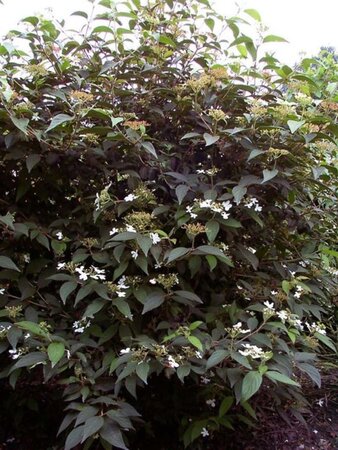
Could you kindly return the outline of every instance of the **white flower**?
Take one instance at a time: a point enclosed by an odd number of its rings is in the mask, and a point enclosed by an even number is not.
[[[277,314],[278,317],[284,324],[287,319],[288,319],[289,315],[287,311],[285,310],[280,310],[282,311],[278,311]]]
[[[263,349],[254,345],[248,344],[242,344],[242,346],[246,349],[242,350],[238,350],[240,351],[238,352],[244,356],[249,356],[253,358],[254,359],[258,359],[264,357],[264,353]]]
[[[131,225],[126,225],[126,231],[128,232],[132,232],[136,233],[136,229]]]
[[[313,322],[311,325],[307,322],[305,324],[310,332],[312,333],[316,333],[316,332],[323,335],[327,335],[326,334],[325,326],[322,324],[317,324]]]
[[[126,297],[126,293],[125,292],[117,291],[117,296],[121,298]]]
[[[251,253],[255,254],[256,253],[256,249],[252,248],[253,247],[248,247],[248,249]]]
[[[295,271],[291,271],[290,269],[290,272],[291,276],[294,276],[296,272]]]
[[[128,346],[127,348],[123,349],[120,351],[120,355],[127,354],[131,352],[131,350]]]
[[[300,319],[297,319],[293,321],[293,325],[298,329],[302,331],[304,330],[304,327]]]
[[[60,231],[56,233],[56,238],[57,236],[58,240],[62,240],[63,238],[64,237],[62,232]]]
[[[112,228],[113,229],[109,231],[109,235],[112,236],[119,232],[118,228],[114,228],[116,227]]]
[[[150,233],[150,237],[154,245],[155,245],[161,241],[161,239],[159,235],[157,234],[159,233]]]
[[[198,174],[205,174],[205,170],[203,169],[199,169],[195,172]]]
[[[269,301],[265,301],[263,304],[267,307],[265,308],[268,309],[270,311],[275,311],[274,303],[272,302],[270,303]]]
[[[194,219],[195,218],[197,218],[197,214],[196,214],[192,212],[193,208],[193,206],[187,206],[186,209],[186,213],[187,211],[190,215],[190,217]]]
[[[126,280],[126,276],[122,276],[119,280],[117,284],[118,284],[120,290],[121,289],[129,289],[129,286],[125,284]]]
[[[206,428],[202,428],[201,435],[202,437],[206,437],[209,436],[209,433],[207,429]]]
[[[222,203],[222,208],[223,206],[224,211],[229,211],[233,206],[229,200],[226,200],[228,201]]]
[[[85,281],[89,279],[88,275],[85,271],[84,265],[79,267],[74,270],[79,274],[79,279]]]
[[[262,210],[262,206],[258,205],[255,205],[254,211],[255,210],[257,212],[261,212]]]
[[[57,266],[57,270],[61,270],[65,268],[66,264],[65,262],[61,263],[58,263]]]
[[[278,294],[278,291],[272,290],[271,291],[271,295],[273,295],[273,296]]]
[[[203,376],[202,375],[200,379],[201,383],[205,384],[209,384],[211,380],[209,380],[211,379]]]
[[[153,278],[148,281],[152,284],[156,284],[157,282],[156,278]]]
[[[0,295],[4,295],[5,291],[5,288],[1,288],[0,291]]]
[[[195,356],[200,359],[202,359],[202,355],[200,351],[195,351]]]
[[[299,299],[304,291],[302,287],[298,285],[297,287],[296,285],[296,292],[294,293],[294,297],[298,299]]]
[[[131,254],[132,258],[136,260],[138,257],[138,251],[136,250],[132,251],[131,250]]]
[[[171,355],[169,355],[167,361],[168,365],[172,368],[176,368],[180,366],[179,365],[174,359]]]
[[[210,208],[212,205],[212,200],[210,199],[206,199],[208,200],[201,201],[199,205],[201,209],[202,208]]]
[[[207,401],[206,399],[206,404],[211,407],[214,408],[216,406],[216,402],[215,399],[208,399]]]
[[[238,322],[237,324],[233,325],[233,329],[236,331],[240,332],[241,333],[248,333],[252,330],[248,329],[242,329],[242,322]]]
[[[124,196],[124,201],[129,202],[130,202],[138,198],[139,197],[133,194],[130,194],[128,195],[125,197]]]
[[[324,403],[324,399],[319,399],[317,402],[317,404],[321,407],[323,407]]]
[[[225,212],[221,212],[221,214],[222,218],[226,220],[227,219],[229,218],[230,214],[229,214]]]
[[[83,319],[74,322],[72,327],[74,332],[77,333],[83,333],[85,329],[89,327],[91,323],[89,319],[87,322],[87,318],[83,318]]]
[[[15,360],[19,358],[20,354],[20,352],[16,349],[12,349],[7,352],[12,356],[10,357],[14,360]]]

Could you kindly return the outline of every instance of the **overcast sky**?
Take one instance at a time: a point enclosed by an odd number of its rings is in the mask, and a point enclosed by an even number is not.
[[[331,45],[338,50],[338,0],[236,0],[212,0],[218,11],[229,16],[237,11],[236,2],[242,9],[249,8],[254,8],[259,11],[265,24],[269,27],[272,34],[280,35],[288,40],[290,44],[283,44],[279,43],[273,44],[273,49],[279,59],[286,63],[291,64],[298,60],[300,52],[304,52],[309,56],[316,54],[321,46]],[[3,0],[4,5],[0,7],[0,35],[4,35],[9,29],[16,27],[19,20],[28,15],[46,12],[47,8],[52,8],[56,17],[66,19],[71,12],[81,9],[88,9],[89,3],[85,0]]]

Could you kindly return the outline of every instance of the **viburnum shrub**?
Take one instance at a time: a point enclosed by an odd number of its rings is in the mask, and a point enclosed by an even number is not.
[[[316,354],[336,351],[333,341],[324,331],[333,311],[332,297],[337,286],[336,252],[337,234],[337,82],[325,91],[303,70],[295,71],[264,52],[263,44],[283,40],[266,32],[256,10],[246,10],[243,16],[256,23],[257,35],[249,38],[246,18],[219,16],[205,0],[112,1],[101,0],[89,16],[84,10],[73,13],[86,24],[78,31],[65,31],[64,24],[36,16],[24,18],[25,29],[11,31],[0,47],[1,206],[1,378],[14,388],[24,379],[28,394],[30,385],[56,386],[66,403],[58,443],[67,450],[83,444],[83,448],[140,448],[141,436],[153,435],[158,444],[166,433],[172,448],[203,445],[224,428],[234,429],[240,421],[250,425],[260,404],[272,406],[284,416],[287,408],[299,419],[307,404],[300,388],[305,374],[320,386],[320,373],[315,366]]]

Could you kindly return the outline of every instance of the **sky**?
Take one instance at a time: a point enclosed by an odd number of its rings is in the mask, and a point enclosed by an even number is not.
[[[290,65],[299,60],[301,54],[312,56],[316,54],[321,46],[334,46],[338,51],[338,0],[226,0],[212,0],[216,10],[228,16],[235,14],[239,5],[240,9],[252,8],[257,9],[261,14],[263,23],[268,26],[271,34],[279,35],[288,40],[288,44],[281,43],[271,44],[269,50],[273,50],[278,58],[285,63]],[[7,33],[11,28],[15,28],[20,19],[33,14],[46,12],[47,8],[52,8],[56,17],[64,20],[75,10],[88,9],[89,3],[83,0],[2,0],[4,5],[0,5],[0,35]],[[72,26],[72,18],[68,23]]]

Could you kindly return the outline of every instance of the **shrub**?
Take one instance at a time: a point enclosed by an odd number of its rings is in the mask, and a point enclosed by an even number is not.
[[[101,0],[102,9],[91,19],[84,10],[74,13],[87,23],[80,32],[67,32],[55,22],[37,16],[24,18],[27,30],[13,31],[0,47],[1,59],[1,209],[2,241],[0,261],[2,378],[14,388],[24,378],[25,383],[61,387],[67,410],[60,428],[67,450],[83,443],[85,448],[133,448],[145,431],[177,448],[221,431],[254,420],[258,392],[284,416],[286,404],[298,419],[307,402],[300,392],[303,372],[319,386],[321,377],[315,365],[316,355],[327,349],[336,350],[324,327],[332,312],[331,296],[337,285],[335,259],[337,196],[336,85],[324,99],[314,77],[281,65],[272,55],[262,54],[261,44],[283,40],[260,29],[260,43],[239,30],[245,20],[237,17],[225,18],[213,11],[206,0],[159,0],[142,6],[139,0],[117,4]],[[246,16],[260,24],[258,11],[246,10]]]

